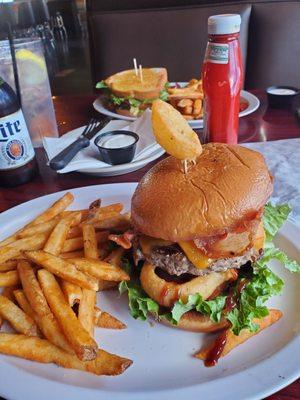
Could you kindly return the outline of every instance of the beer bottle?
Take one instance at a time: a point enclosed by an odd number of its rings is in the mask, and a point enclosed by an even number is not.
[[[38,169],[34,151],[23,114],[16,94],[12,88],[0,77],[0,186],[11,187],[25,183],[31,180],[36,174]]]

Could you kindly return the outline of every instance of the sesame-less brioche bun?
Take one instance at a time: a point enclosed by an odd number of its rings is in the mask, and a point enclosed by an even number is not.
[[[260,153],[238,145],[230,145],[215,143],[210,143],[203,146],[203,152],[198,158],[195,165],[190,166],[186,175],[183,171],[182,162],[170,156],[154,166],[141,180],[132,198],[131,212],[132,222],[135,229],[142,234],[175,242],[190,240],[199,237],[208,237],[233,230],[241,225],[246,220],[250,221],[259,215],[273,189],[272,180],[263,157]]]
[[[117,73],[105,79],[105,83],[116,96],[123,97],[132,97],[141,100],[158,98],[168,79],[166,68],[142,68],[143,79],[141,79],[140,74],[136,75],[135,70],[128,70]]]

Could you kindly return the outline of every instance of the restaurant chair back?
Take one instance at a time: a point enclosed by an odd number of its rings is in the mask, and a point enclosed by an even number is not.
[[[87,0],[87,10],[92,76],[93,83],[119,71],[132,68],[132,59],[136,58],[143,66],[167,67],[170,81],[184,81],[200,76],[207,40],[207,20],[210,15],[225,13],[238,13],[243,18],[240,37],[245,73],[245,88],[264,87],[283,84],[300,87],[300,77],[297,57],[300,53],[300,1],[248,1],[203,4],[203,1],[199,0],[200,5],[195,5],[197,0],[161,0],[162,8],[151,8],[151,4],[157,7],[159,2],[128,0],[112,2],[107,1]]]

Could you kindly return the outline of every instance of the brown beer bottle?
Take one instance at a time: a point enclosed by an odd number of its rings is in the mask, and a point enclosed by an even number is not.
[[[36,174],[38,170],[35,154],[24,118],[18,99],[13,89],[0,77],[0,186],[7,187],[11,187],[26,183],[32,179]]]

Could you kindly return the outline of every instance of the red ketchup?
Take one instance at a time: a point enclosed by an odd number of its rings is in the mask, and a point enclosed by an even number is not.
[[[225,14],[208,17],[208,41],[202,73],[204,97],[204,130],[205,140],[211,142],[218,142],[232,144],[237,144],[238,140],[239,112],[240,104],[240,92],[242,87],[243,77],[243,71],[239,39],[239,35],[241,20],[240,14]]]

